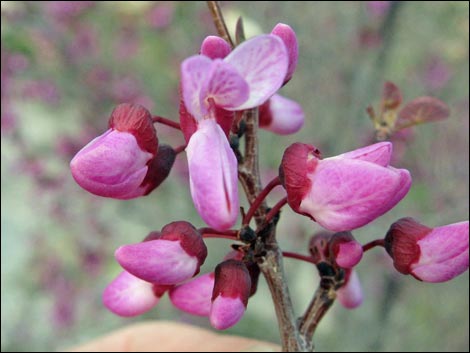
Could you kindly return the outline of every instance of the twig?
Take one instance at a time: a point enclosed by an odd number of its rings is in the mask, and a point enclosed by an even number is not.
[[[232,40],[228,30],[221,11],[218,1],[207,1],[207,4],[211,13],[215,25],[220,37],[221,37],[229,43],[232,48],[234,48],[234,43]]]

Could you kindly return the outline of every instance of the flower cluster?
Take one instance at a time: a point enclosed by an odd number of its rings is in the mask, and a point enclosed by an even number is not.
[[[311,144],[295,143],[285,150],[279,169],[279,175],[257,197],[244,217],[241,230],[233,230],[239,215],[238,169],[243,160],[236,142],[244,135],[244,112],[254,108],[259,114],[259,126],[280,135],[297,132],[303,126],[304,114],[299,104],[275,93],[291,79],[298,61],[298,43],[294,32],[288,25],[278,24],[270,34],[256,36],[233,48],[221,38],[212,36],[206,38],[201,45],[200,54],[189,57],[181,63],[180,104],[180,124],[152,115],[142,106],[122,103],[111,114],[108,130],[85,146],[71,161],[72,175],[80,186],[96,195],[120,199],[129,199],[147,195],[167,178],[177,154],[185,149],[187,155],[191,196],[196,209],[202,219],[210,228],[197,228],[184,220],[167,224],[160,231],[151,233],[140,243],[125,245],[116,250],[115,257],[124,270],[105,290],[103,300],[107,308],[120,316],[134,316],[146,312],[155,306],[164,293],[168,293],[172,303],[181,310],[196,315],[208,317],[214,329],[225,329],[235,325],[242,317],[247,307],[249,297],[255,293],[260,271],[258,264],[263,261],[265,233],[277,223],[277,212],[286,202],[296,212],[311,219],[327,230],[335,233],[321,233],[310,238],[310,256],[293,255],[316,265],[321,277],[326,279],[341,304],[347,308],[354,308],[362,303],[363,294],[355,267],[360,261],[364,252],[377,245],[385,247],[398,271],[428,282],[439,282],[451,279],[468,269],[468,221],[433,229],[421,225],[410,219],[403,219],[393,224],[385,238],[362,246],[350,232],[373,221],[390,210],[406,196],[413,182],[408,170],[391,167],[392,142],[380,142],[332,157],[322,158],[320,151]],[[207,249],[203,239],[215,236],[240,242],[213,271],[196,277],[207,256]],[[256,231],[249,227],[250,220],[269,191],[276,185],[283,185],[287,196],[266,215]],[[181,129],[187,145],[182,149],[159,144],[154,124],[159,122]],[[394,127],[401,98],[393,87],[388,85],[387,101],[382,103],[381,117]],[[415,102],[401,111],[400,119],[416,122],[416,111],[424,106]]]

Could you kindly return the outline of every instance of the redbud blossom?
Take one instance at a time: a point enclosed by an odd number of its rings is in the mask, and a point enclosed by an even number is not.
[[[212,272],[200,276],[185,283],[174,287],[171,289],[169,294],[172,304],[179,309],[190,314],[200,316],[209,316],[212,303],[211,300],[212,294],[214,287],[214,273]]]
[[[292,28],[288,25],[279,23],[272,30],[271,34],[275,35],[281,38],[285,45],[287,50],[288,58],[288,67],[286,75],[284,80],[284,84],[288,82],[292,77],[295,70],[297,66],[298,60],[298,43],[296,35]]]
[[[158,302],[164,291],[155,291],[153,284],[142,280],[123,270],[106,288],[103,294],[103,303],[108,309],[119,316],[128,317],[136,316],[145,313],[154,307]]]
[[[407,193],[411,185],[411,177],[408,171],[403,169],[396,169],[387,165],[390,159],[392,145],[388,142],[383,142],[340,155],[324,159],[319,159],[319,152],[314,146],[300,143],[295,143],[286,149],[280,167],[280,176],[287,193],[287,199],[289,204],[294,211],[308,216],[328,230],[337,231],[351,230],[364,226],[393,208]]]
[[[292,134],[298,132],[302,127],[304,123],[304,113],[302,107],[298,103],[294,101],[276,94],[275,94],[259,108],[259,123],[260,127],[269,131],[282,135]]]
[[[360,261],[362,259],[363,253],[362,245],[356,241],[350,232],[340,232],[333,235],[330,241],[330,253],[337,265],[342,268],[351,268],[357,265]]]
[[[197,120],[210,117],[211,104],[227,110],[241,110],[255,107],[261,105],[281,87],[287,71],[288,59],[285,46],[279,37],[272,35],[261,35],[244,42],[236,48],[227,56],[223,60],[219,59],[212,60],[203,55],[192,56],[184,61],[181,66],[182,88],[183,99],[188,112]]]
[[[337,298],[341,305],[348,309],[352,309],[356,308],[362,304],[363,300],[363,294],[362,289],[357,272],[353,269],[347,269],[345,276],[345,284],[336,291],[337,294]]]
[[[77,183],[86,190],[96,195],[120,199],[128,199],[145,195],[155,188],[154,182],[148,175],[149,167],[157,153],[158,141],[150,113],[141,106],[129,104],[121,104],[113,110],[109,123],[110,129],[100,136],[94,139],[77,153],[70,164],[72,174]]]
[[[212,304],[210,314],[210,323],[215,329],[223,330],[233,326],[241,319],[245,311],[250,294],[251,284],[250,275],[245,265],[241,261],[233,260],[226,260],[218,265],[215,270],[215,282],[212,297]]]
[[[116,250],[115,255],[116,259],[124,269],[137,277],[149,282],[161,285],[171,285],[176,284],[192,277],[198,273],[207,255],[207,249],[200,234],[190,223],[182,221],[178,221],[166,225],[162,230],[159,238],[135,244],[121,246]]]
[[[198,130],[192,136],[186,149],[190,176],[190,188],[193,201],[200,216],[209,226],[218,230],[224,230],[233,226],[236,222],[239,210],[237,167],[237,161],[224,133],[218,124],[213,119],[205,119],[199,123]]]
[[[430,228],[419,223],[411,218],[403,218],[392,224],[385,238],[385,247],[387,251],[392,258],[396,269],[403,274],[410,274],[419,280],[427,282],[445,282],[461,274],[467,270],[469,266],[469,222],[467,221],[452,224],[434,228]]]
[[[226,57],[231,51],[231,47],[223,38],[216,36],[207,36],[204,40],[201,46],[200,53],[201,55],[205,55],[211,59],[218,59],[216,58],[222,59]]]

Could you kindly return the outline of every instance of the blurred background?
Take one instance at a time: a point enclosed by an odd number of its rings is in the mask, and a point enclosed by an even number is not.
[[[210,327],[207,320],[185,314],[172,307],[166,295],[155,309],[143,317],[124,319],[113,315],[101,305],[102,290],[121,271],[112,254],[119,245],[141,241],[149,232],[175,220],[186,219],[198,227],[204,226],[191,201],[184,153],[179,156],[169,179],[148,197],[127,201],[105,199],[86,193],[72,180],[68,164],[75,153],[94,137],[104,132],[111,109],[119,102],[139,102],[155,114],[178,120],[178,65],[186,57],[197,53],[204,36],[216,34],[205,2],[8,2],[1,5],[1,351],[55,351],[78,344],[135,321],[169,319]],[[300,46],[299,66],[293,78],[280,93],[299,102],[306,113],[306,125],[298,134],[281,138],[261,130],[261,167],[265,183],[274,176],[285,148],[295,140],[315,144],[326,157],[363,146],[373,140],[373,127],[364,110],[370,104],[378,107],[383,83],[389,79],[401,88],[405,102],[424,95],[436,96],[447,103],[452,111],[449,120],[417,126],[410,135],[395,141],[395,166],[408,168],[415,179],[410,193],[396,208],[369,225],[353,232],[357,239],[364,243],[383,236],[392,222],[409,215],[432,227],[469,219],[469,11],[467,2],[286,2],[221,2],[229,27],[242,15],[247,34],[269,33],[279,21],[291,25],[297,33]],[[469,351],[469,272],[448,283],[428,284],[397,274],[381,249],[373,249],[357,267],[366,297],[361,307],[351,311],[335,304],[317,330],[315,341],[317,351]],[[256,295],[250,300],[246,316],[229,333],[277,342],[279,335],[271,299],[263,278]],[[284,250],[307,253],[308,238],[321,227],[285,208],[279,224],[279,241]],[[319,281],[312,265],[284,259],[296,313],[303,313]],[[229,249],[228,241],[209,239],[209,257],[201,272],[211,271]],[[157,126],[160,141],[176,146],[184,141],[174,130]],[[284,195],[279,188],[269,198],[271,206]]]

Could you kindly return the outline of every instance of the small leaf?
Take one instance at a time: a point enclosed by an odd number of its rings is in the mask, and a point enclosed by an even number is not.
[[[237,19],[235,35],[236,43],[238,45],[246,40],[242,16]]]
[[[450,113],[448,106],[440,100],[432,97],[425,96],[423,97],[419,97],[406,104],[403,109],[399,112],[397,121],[396,130],[402,129],[408,127],[422,123],[442,120],[447,118]]]
[[[382,103],[381,101],[382,112],[389,110],[393,110],[398,108],[402,101],[402,95],[400,89],[393,83],[389,81],[384,83],[382,94]]]

